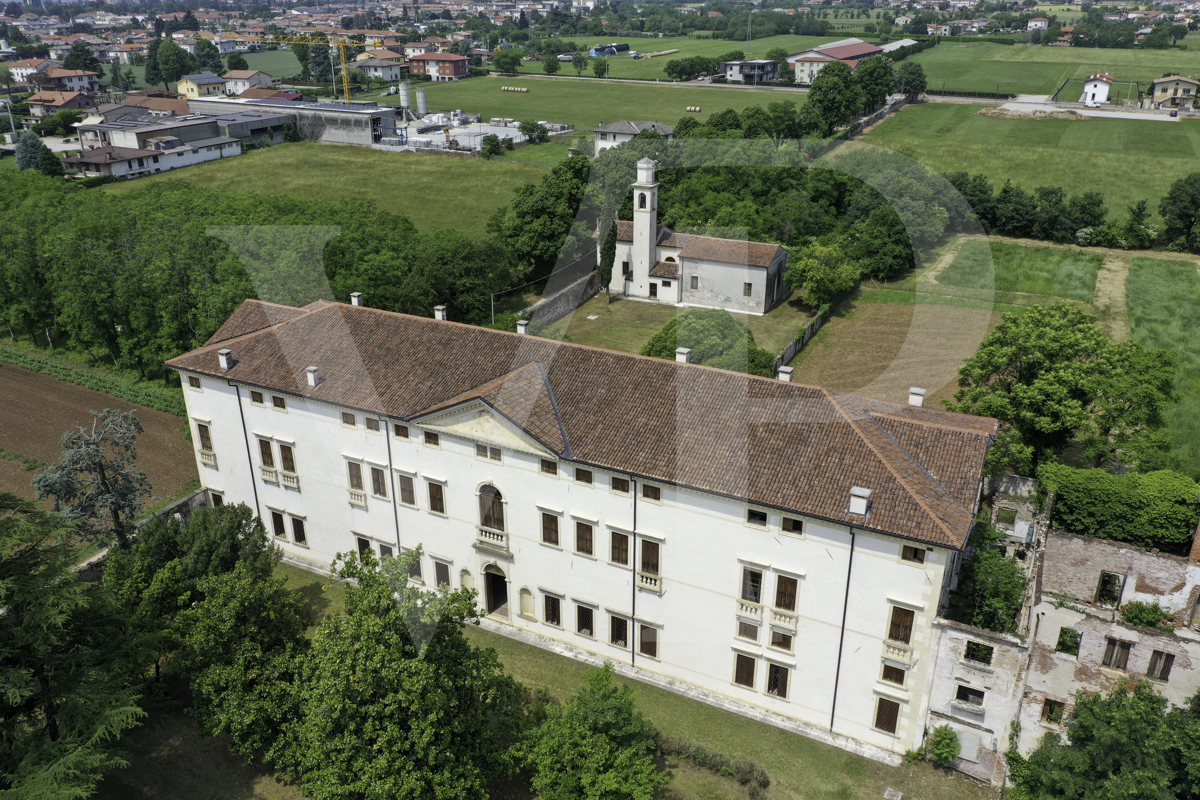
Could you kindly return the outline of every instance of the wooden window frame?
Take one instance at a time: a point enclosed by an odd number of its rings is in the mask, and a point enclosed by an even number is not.
[[[774,601],[774,608],[792,613],[796,613],[798,606],[799,578],[793,576],[780,574],[776,573],[776,589]],[[792,585],[790,595],[783,590],[783,582],[790,581]],[[789,599],[791,600],[790,606],[784,602]]]
[[[285,517],[283,512],[271,509],[270,513],[272,524],[272,531],[274,538],[281,539],[286,541],[288,537]]]
[[[756,690],[757,674],[757,658],[743,653],[735,652],[733,677],[732,681],[734,685],[751,690]]]
[[[541,458],[539,465],[539,474],[550,477],[558,477],[559,473],[557,462],[549,459]]]
[[[283,412],[287,412],[287,403],[286,398],[278,395],[272,395],[272,408],[277,411]]]
[[[558,628],[562,629],[562,598],[548,593],[543,593],[543,623]],[[553,615],[549,612],[552,606],[554,610]]]
[[[440,433],[429,431],[423,431],[423,444],[426,446],[440,449]]]
[[[738,598],[744,602],[761,605],[762,601],[764,577],[764,570],[758,567],[742,565],[741,578]],[[750,579],[751,575],[757,575],[757,587]]]
[[[747,508],[743,524],[758,530],[767,530],[770,518],[769,513],[760,509]],[[762,520],[758,521],[760,515]]]
[[[769,639],[767,643],[768,647],[778,650],[782,652],[793,653],[795,648],[795,638],[794,634],[789,632],[771,628],[769,631]],[[780,643],[776,643],[777,636],[786,641]]]
[[[888,664],[883,664],[880,679],[882,681],[894,685],[903,687],[906,686],[907,673],[906,669]],[[896,673],[899,673],[897,677]]]
[[[295,447],[290,444],[278,442],[280,471],[292,475],[297,475],[295,452]]]
[[[574,472],[574,478],[576,483],[584,485],[593,486],[594,484],[594,473],[589,469],[577,467]]]
[[[757,643],[759,642],[760,624],[739,618],[736,621],[735,637],[742,640]]]
[[[372,496],[385,500],[389,499],[387,473],[386,468],[373,466],[369,466],[371,478],[371,492]]]
[[[803,536],[803,521],[796,518],[784,516],[781,520],[781,532],[795,536]]]
[[[258,437],[260,462],[261,467],[269,469],[276,469],[273,444],[272,440]]]
[[[190,390],[203,392],[203,386],[201,378],[195,375],[188,375],[188,386]]]
[[[199,439],[200,447],[202,451],[210,453],[214,452],[212,445],[211,428],[207,423],[196,422],[197,432],[197,438]]]
[[[357,415],[352,412],[344,411],[340,413],[341,425],[347,428],[357,429]]]
[[[595,557],[595,525],[591,523],[577,520],[575,522],[575,552],[584,555],[591,557]]]
[[[648,502],[662,504],[662,492],[661,487],[645,483],[642,483],[642,499]]]
[[[895,736],[898,730],[902,710],[901,703],[895,699],[884,697],[878,697],[872,727],[876,730]],[[890,729],[884,723],[890,718],[891,725]]]
[[[427,479],[427,495],[429,502],[429,511],[440,516],[448,516],[446,512],[445,484]],[[435,495],[437,499],[435,503]]]
[[[1101,665],[1106,668],[1121,671],[1127,671],[1129,656],[1132,650],[1133,643],[1118,639],[1114,637],[1106,637],[1105,651],[1102,658]]]
[[[264,393],[256,390],[250,390],[250,401],[252,405],[265,406],[265,402]]]
[[[304,519],[296,516],[291,516],[292,528],[292,539],[293,543],[299,546],[308,547],[307,540],[306,524]]]
[[[347,467],[348,488],[352,491],[362,492],[366,492],[362,466],[360,462],[347,460]]]
[[[911,645],[913,631],[916,621],[916,610],[893,604],[889,615],[887,637],[888,641],[896,642],[906,646]],[[905,615],[910,615],[906,625],[902,620],[897,620],[897,615]],[[905,634],[902,639],[898,634]]]
[[[631,535],[624,532],[610,530],[610,563],[625,567],[630,567],[630,551]],[[617,542],[617,537],[624,538],[624,544],[622,549],[624,554],[624,560],[619,562],[616,558],[618,553]]]
[[[919,565],[924,565],[927,552],[925,548],[911,545],[902,545],[900,559],[902,561]]]
[[[399,491],[399,501],[401,505],[415,508],[417,505],[415,498],[415,481],[412,475],[398,474],[397,480]]]
[[[631,487],[629,479],[624,478],[617,476],[612,476],[610,479],[610,492],[620,495],[627,496],[631,495]],[[617,482],[620,482],[624,484],[624,489],[618,488]]]
[[[541,542],[546,545],[558,548],[561,548],[560,539],[560,515],[542,510],[541,514],[542,528],[542,533]],[[547,538],[547,533],[552,533],[552,541]],[[547,525],[550,521],[553,525]]]
[[[393,437],[398,439],[407,440],[410,438],[409,430],[409,426],[399,423],[393,423]]]

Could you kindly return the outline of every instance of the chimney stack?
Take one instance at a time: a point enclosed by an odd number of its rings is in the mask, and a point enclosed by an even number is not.
[[[870,489],[855,486],[850,489],[850,500],[849,513],[851,514],[865,517],[868,511],[871,493]]]
[[[780,366],[777,372],[777,377],[779,381],[792,382],[793,368],[786,366]]]
[[[218,351],[219,364],[222,371],[228,371],[231,367],[233,362],[231,349],[226,348]]]
[[[439,320],[446,321],[446,311],[447,307],[444,305],[439,305],[434,307],[434,319]]]
[[[518,320],[516,324],[517,329],[517,333],[523,335],[528,333],[529,320]]]
[[[360,292],[353,292],[350,296],[352,305],[357,306],[363,306],[363,294]]]
[[[311,388],[315,388],[320,382],[317,366],[310,366],[306,368],[308,386]]]
[[[690,363],[690,348],[681,347],[676,349],[676,361],[682,363]]]
[[[919,407],[923,407],[926,391],[924,388],[914,387],[909,388],[908,405]]]

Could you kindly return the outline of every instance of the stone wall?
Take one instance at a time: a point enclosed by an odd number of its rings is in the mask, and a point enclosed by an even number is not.
[[[597,272],[592,270],[561,289],[553,295],[544,298],[525,312],[526,318],[540,325],[548,325],[566,316],[599,292],[600,288],[600,280]]]

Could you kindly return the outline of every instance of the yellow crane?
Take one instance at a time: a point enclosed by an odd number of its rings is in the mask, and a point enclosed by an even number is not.
[[[353,47],[381,47],[383,44],[382,40],[378,40],[358,42],[352,41],[346,36],[324,35],[325,41],[308,36],[296,38],[272,37],[270,41],[274,44],[300,44],[324,46],[336,46],[339,51],[342,75],[342,84],[345,102],[351,102],[352,97],[349,74],[350,74],[348,55],[348,48]]]

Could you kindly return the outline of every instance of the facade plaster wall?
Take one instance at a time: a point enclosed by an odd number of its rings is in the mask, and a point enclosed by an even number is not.
[[[197,421],[211,426],[212,456],[197,454],[201,483],[228,503],[246,502],[268,521],[272,511],[305,520],[306,547],[293,543],[291,531],[279,544],[293,561],[319,568],[340,552],[355,551],[358,537],[394,549],[424,547],[423,579],[435,582],[435,561],[447,564],[452,587],[473,586],[486,603],[485,570],[504,575],[508,615],[491,617],[505,631],[522,630],[745,706],[856,741],[874,752],[902,753],[920,743],[933,671],[934,622],[951,552],[928,548],[923,565],[901,559],[903,539],[807,518],[801,536],[782,532],[780,513],[767,508],[767,526],[747,525],[747,503],[690,489],[662,485],[659,503],[642,497],[635,478],[633,496],[612,491],[612,473],[594,468],[594,484],[577,483],[574,464],[560,461],[556,477],[542,473],[539,447],[514,425],[476,406],[410,425],[408,440],[392,435],[392,420],[380,419],[380,433],[369,432],[359,411],[353,428],[341,424],[343,409],[288,395],[286,412],[274,409],[269,391],[262,405],[251,404],[249,386],[236,391],[222,381],[203,378],[201,391],[184,390],[195,442]],[[506,534],[501,548],[480,538],[479,490],[490,483],[503,494]],[[280,443],[294,447],[297,488],[262,479],[259,439],[271,442],[278,469]],[[637,569],[644,541],[661,544],[660,593],[647,585]],[[909,646],[886,643],[892,605],[916,613]],[[778,614],[772,608],[778,575],[798,579],[797,614]],[[877,701],[882,697],[902,705],[896,736],[874,729]],[[742,569],[762,571],[762,604],[741,602]],[[351,460],[363,465],[365,508],[352,504],[346,466]],[[767,693],[768,663],[789,669],[786,699]],[[609,644],[611,614],[631,619],[630,648]],[[631,535],[631,566],[611,563],[611,533]],[[756,660],[753,688],[734,682],[735,657],[740,653]],[[658,630],[658,657],[638,653],[637,624]],[[575,552],[575,523],[593,525],[594,555]],[[559,519],[559,546],[541,543],[542,514]],[[593,608],[595,630],[590,637],[576,632],[577,608]],[[880,681],[884,661],[907,670],[904,687]],[[769,646],[771,625],[793,634],[791,651]],[[445,487],[446,514],[430,511],[429,484]],[[415,507],[398,502],[399,476],[414,480]],[[561,602],[561,627],[547,624],[544,602],[548,595]],[[387,475],[387,499],[371,493],[371,466]],[[738,636],[739,619],[762,627],[756,642]],[[476,457],[478,442],[502,449],[502,461]],[[440,447],[424,445],[422,430],[440,431]],[[522,589],[531,593],[532,613],[521,602]]]

